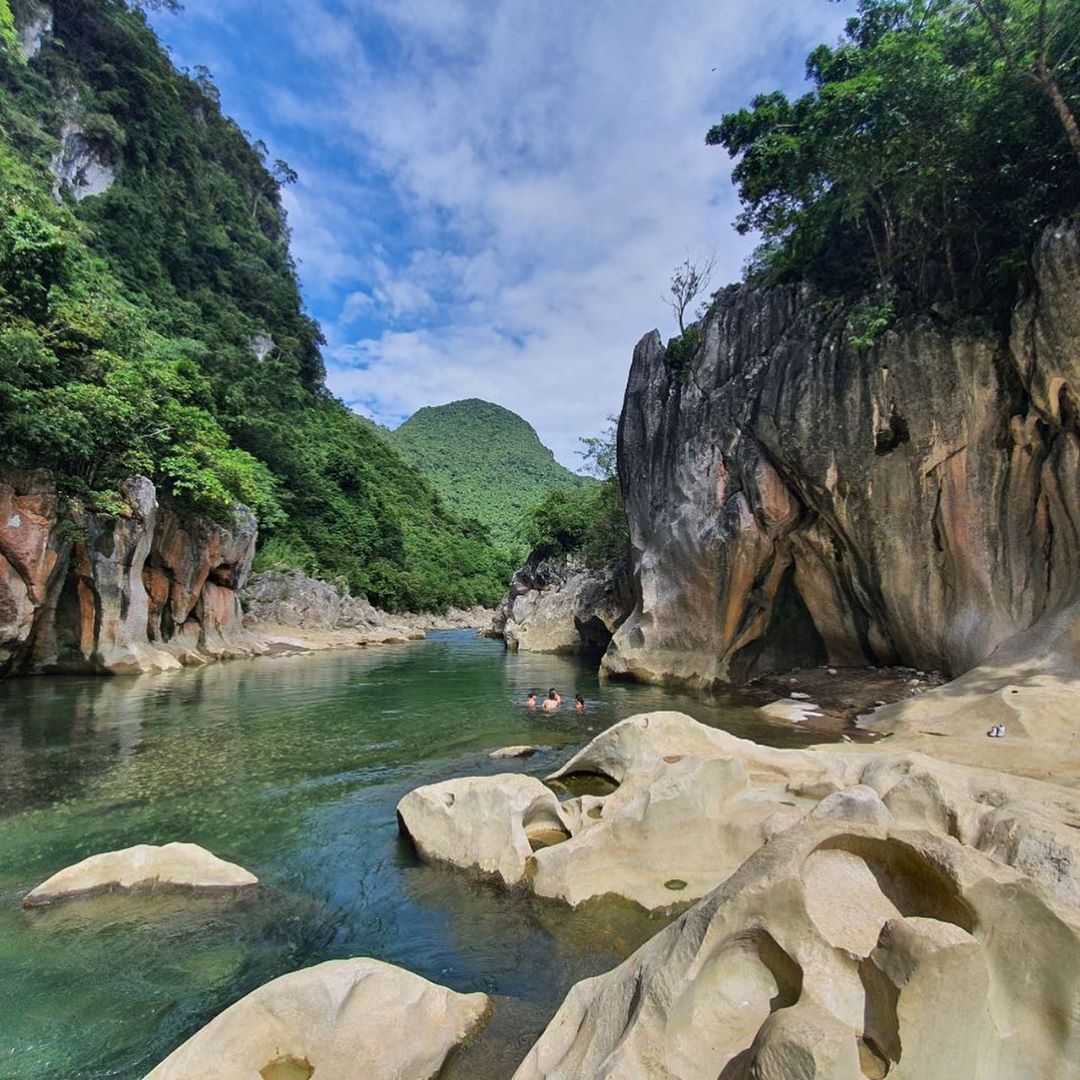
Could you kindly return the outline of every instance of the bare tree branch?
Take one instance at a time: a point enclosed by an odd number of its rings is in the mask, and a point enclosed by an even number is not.
[[[706,260],[699,262],[692,261],[689,256],[674,271],[670,285],[670,297],[663,298],[675,315],[679,328],[680,335],[685,333],[685,312],[708,287],[715,265],[715,256],[711,255]]]

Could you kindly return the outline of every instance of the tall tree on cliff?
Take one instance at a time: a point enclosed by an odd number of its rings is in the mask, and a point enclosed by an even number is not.
[[[724,116],[705,139],[738,158],[733,174],[744,208],[736,224],[742,232],[759,231],[764,239],[751,265],[751,276],[766,283],[809,278],[832,291],[864,292],[874,285],[897,311],[931,307],[1002,315],[1012,303],[1034,239],[1048,222],[1080,205],[1080,172],[1069,122],[1080,85],[1080,0],[860,0],[839,44],[815,48],[806,62],[811,91],[793,100],[778,92],[758,95],[747,108]],[[1047,106],[1056,95],[1061,108]]]
[[[973,0],[974,6],[988,27],[1010,71],[1033,82],[1048,98],[1060,120],[1073,150],[1080,162],[1080,126],[1062,88],[1062,79],[1068,77],[1067,65],[1075,62],[1077,26],[1068,24],[1065,2],[1045,0]]]

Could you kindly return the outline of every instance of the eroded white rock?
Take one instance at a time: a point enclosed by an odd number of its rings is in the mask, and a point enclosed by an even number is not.
[[[411,792],[398,803],[397,812],[401,824],[422,856],[499,877],[508,886],[522,881],[534,847],[562,840],[569,836],[568,819],[554,793],[536,778],[518,774],[502,774],[494,776],[462,779],[421,787]]]
[[[80,898],[111,891],[152,890],[187,892],[206,895],[249,889],[258,885],[258,879],[240,866],[224,861],[198,845],[187,843],[170,843],[162,846],[138,845],[126,849],[94,855],[60,871],[32,890],[23,900],[23,907],[43,906],[64,899]]]
[[[426,1080],[438,1074],[448,1054],[481,1026],[491,1006],[486,993],[459,994],[397,967],[367,958],[328,962],[275,979],[230,1006],[150,1072],[145,1080],[410,1080]]]
[[[1080,796],[1066,789],[936,761],[923,755],[853,744],[809,750],[776,750],[737,738],[678,713],[655,713],[629,718],[602,733],[549,779],[555,784],[582,773],[604,778],[616,788],[608,795],[566,799],[562,804],[536,779],[518,776],[457,780],[418,790],[405,798],[398,809],[421,854],[498,875],[507,884],[525,883],[538,894],[576,904],[611,893],[655,910],[694,901],[714,889],[762,844],[795,826],[819,820],[921,828],[959,840],[1025,872],[1065,903],[1080,905],[1080,835],[1073,825],[1080,817]]]
[[[788,831],[757,851],[732,877],[610,973],[578,983],[517,1071],[514,1080],[635,1080],[639,1077],[747,1080],[849,1080],[886,1075],[897,1080],[1007,1080],[1080,1076],[1080,920],[1075,909],[1062,908],[1025,875],[955,841],[929,833],[819,820]]]

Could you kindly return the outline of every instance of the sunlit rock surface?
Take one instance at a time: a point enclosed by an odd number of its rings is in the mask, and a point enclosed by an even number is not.
[[[256,990],[225,1010],[148,1074],[146,1080],[414,1080],[427,1080],[438,1075],[448,1054],[481,1026],[491,1005],[486,993],[459,994],[397,967],[367,958],[331,961],[278,978]]]
[[[514,1076],[516,1080],[624,1080],[647,1077],[687,1080],[849,1080],[887,1076],[905,1080],[1008,1080],[1080,1076],[1080,928],[1075,909],[1059,906],[1029,877],[953,840],[929,832],[826,821],[788,830],[755,853],[727,881],[609,974],[578,983]]]
[[[654,713],[628,718],[601,734],[550,778],[553,786],[584,776],[608,781],[609,795],[583,795],[558,803],[552,791],[533,777],[511,775],[453,780],[415,790],[399,803],[399,818],[422,856],[493,874],[507,884],[524,884],[538,894],[575,905],[609,895],[624,897],[650,910],[663,910],[694,901],[716,888],[761,846],[791,828],[802,829],[820,821],[923,829],[982,851],[1036,881],[1061,904],[1080,904],[1080,794],[1059,786],[938,761],[921,753],[864,746],[779,751],[731,736],[678,713]]]
[[[1015,633],[1026,630],[1080,597],[1080,230],[1063,225],[1046,231],[1035,255],[1033,289],[1014,311],[1011,336],[965,331],[928,317],[899,324],[870,349],[853,348],[844,308],[826,304],[807,286],[725,288],[702,324],[703,345],[688,371],[671,371],[658,333],[645,337],[635,350],[619,431],[619,466],[631,528],[637,605],[619,629],[603,663],[610,674],[702,686],[799,664],[903,664],[957,675],[980,662]]]
[[[496,876],[507,886],[522,882],[534,845],[564,840],[570,834],[566,816],[554,793],[537,779],[517,774],[504,774],[432,784],[412,791],[399,802],[397,812],[401,825],[423,857]]]
[[[39,907],[59,901],[88,897],[105,892],[150,891],[186,892],[203,895],[233,893],[257,886],[258,878],[242,868],[222,860],[198,845],[187,843],[172,843],[161,846],[137,845],[126,849],[98,854],[60,871],[30,892],[23,900],[23,907]]]

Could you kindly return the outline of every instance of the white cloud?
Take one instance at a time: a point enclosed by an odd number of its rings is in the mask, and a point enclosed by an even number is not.
[[[578,436],[596,432],[620,405],[633,344],[653,326],[673,332],[662,298],[671,270],[688,254],[717,253],[717,284],[736,279],[751,245],[729,227],[738,210],[723,150],[704,148],[704,132],[723,112],[774,86],[797,87],[808,48],[835,37],[848,11],[820,0],[729,0],[704,4],[682,0],[503,0],[317,0],[290,8],[291,37],[321,72],[315,96],[280,85],[273,89],[275,114],[295,128],[298,153],[285,152],[303,177],[287,204],[308,295],[334,299],[338,317],[327,326],[329,387],[386,423],[424,406],[471,395],[488,398],[524,414],[564,463],[574,465]],[[307,171],[304,149],[315,140],[323,167]]]

